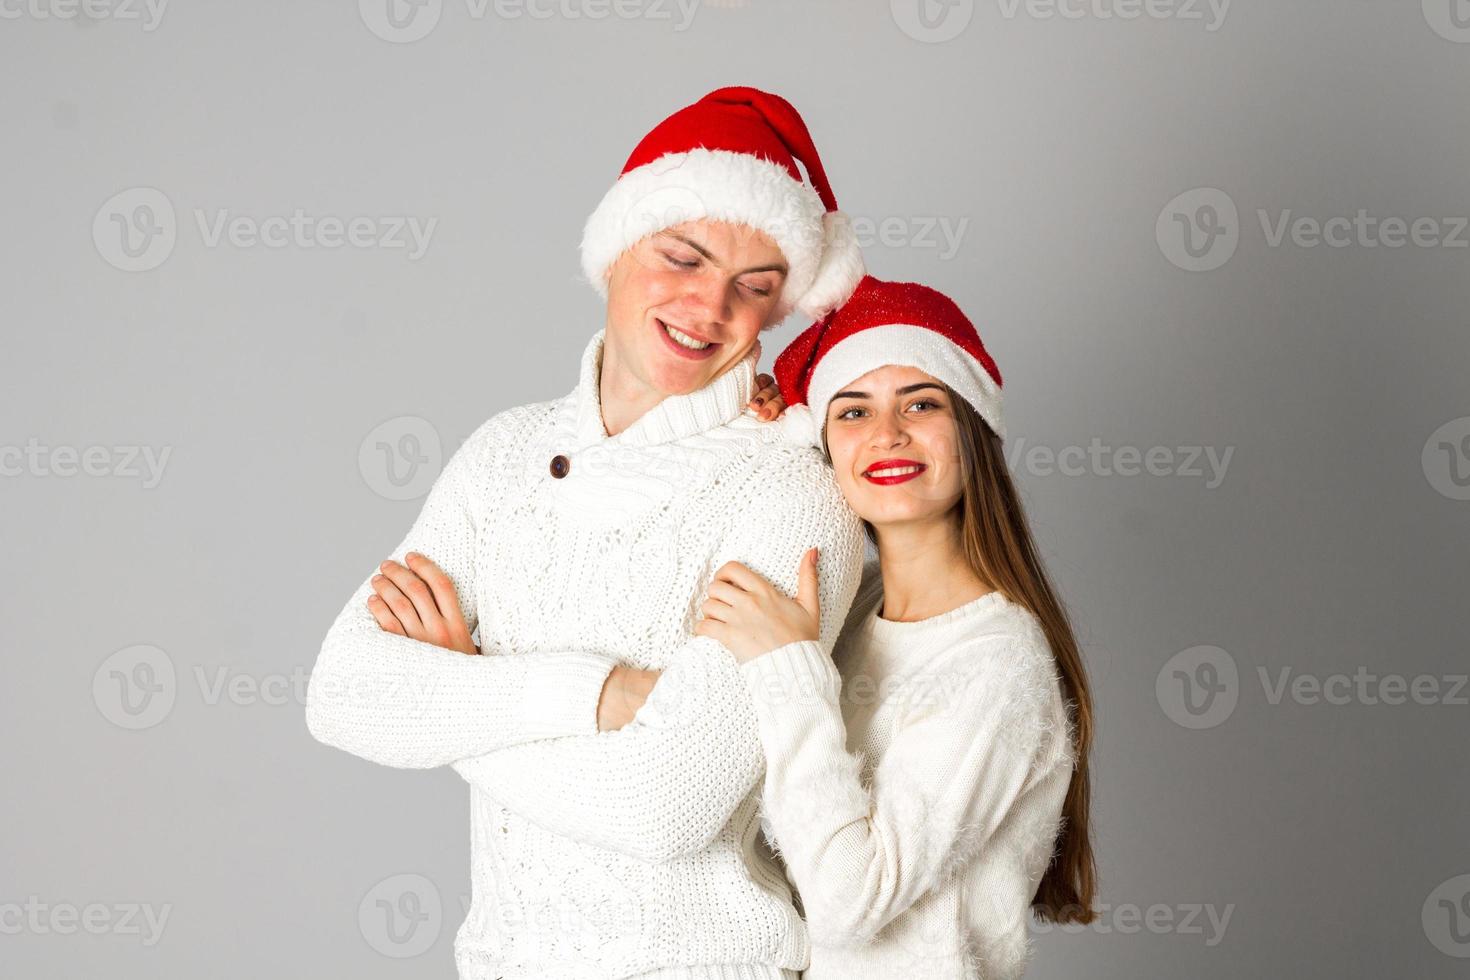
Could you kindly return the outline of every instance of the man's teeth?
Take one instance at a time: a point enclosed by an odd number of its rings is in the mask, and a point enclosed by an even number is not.
[[[669,336],[681,345],[694,350],[702,350],[711,346],[709,342],[701,342],[680,331],[668,324],[661,322]]]
[[[889,477],[893,476],[906,475],[919,472],[924,468],[921,464],[908,466],[870,470],[867,475],[871,477]]]

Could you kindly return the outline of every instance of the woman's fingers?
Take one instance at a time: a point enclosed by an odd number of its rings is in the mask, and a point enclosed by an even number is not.
[[[758,374],[756,378],[756,391],[749,404],[750,408],[759,416],[764,419],[775,418],[784,408],[784,404],[781,400],[778,386],[770,375],[764,374]]]
[[[709,598],[702,604],[701,613],[704,618],[722,622],[728,621],[733,615],[735,611],[733,606],[721,600],[714,598]]]
[[[716,601],[723,605],[732,607],[746,599],[747,593],[742,589],[730,582],[718,579],[711,582],[707,590],[707,594],[710,600]]]
[[[724,623],[716,619],[706,617],[696,623],[693,632],[697,635],[710,637],[720,642],[725,643],[727,627]]]
[[[723,565],[715,574],[714,582],[727,582],[748,592],[758,593],[770,589],[770,584],[763,577],[756,573],[740,562],[732,561]]]

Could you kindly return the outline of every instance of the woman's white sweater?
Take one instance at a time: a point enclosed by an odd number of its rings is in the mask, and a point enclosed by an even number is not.
[[[310,680],[306,719],[315,738],[386,766],[424,768],[451,765],[471,784],[472,904],[454,942],[462,980],[606,980],[615,979],[793,980],[808,961],[809,945],[786,881],[759,839],[756,792],[763,761],[753,705],[733,656],[714,639],[692,635],[713,573],[725,562],[738,559],[794,596],[801,556],[813,544],[822,550],[822,651],[830,651],[862,575],[862,532],[820,454],[747,412],[759,349],[699,391],[667,398],[615,437],[604,429],[598,392],[604,333],[597,333],[584,350],[578,387],[562,399],[509,409],[486,421],[451,457],[393,558],[415,549],[439,563],[455,583],[468,626],[478,629],[483,656],[465,655],[381,631],[366,607],[371,575],[358,587],[329,630]],[[603,682],[616,662],[665,671],[634,721],[616,732],[598,732],[595,715]]]
[[[1037,618],[995,591],[943,614],[912,623],[881,619],[882,593],[876,562],[871,562],[832,658],[815,642],[792,643],[743,664],[741,670],[755,701],[766,759],[762,822],[797,889],[813,946],[807,980],[888,980],[904,976],[932,980],[1000,980],[1020,976],[1029,957],[1029,906],[1052,854],[1074,762],[1070,725],[1055,664]]]

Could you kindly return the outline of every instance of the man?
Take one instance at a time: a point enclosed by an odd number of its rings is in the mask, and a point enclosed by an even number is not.
[[[752,703],[735,660],[721,644],[693,632],[709,582],[726,561],[740,561],[794,595],[803,552],[820,548],[822,643],[829,654],[862,574],[863,534],[822,457],[748,414],[761,333],[796,308],[817,317],[845,299],[864,271],[851,228],[837,209],[805,125],[786,101],[749,88],[721,89],[669,117],[646,136],[586,225],[582,269],[607,298],[606,326],[585,347],[577,389],[561,399],[508,409],[485,422],[450,458],[393,561],[359,587],[330,628],[311,678],[306,719],[315,738],[386,766],[422,768],[451,765],[472,784],[472,903],[454,946],[463,980],[589,978],[794,980],[808,959],[808,939],[784,878],[759,847],[757,784],[763,763]],[[658,680],[630,721],[621,706],[639,701],[652,676]]]

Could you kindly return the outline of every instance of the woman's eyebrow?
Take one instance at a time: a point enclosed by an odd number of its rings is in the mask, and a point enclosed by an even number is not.
[[[723,263],[704,247],[698,243],[678,233],[666,231],[662,234],[682,242],[697,252],[703,257],[718,267],[723,268]],[[742,270],[742,274],[756,273],[769,271],[778,272],[785,276],[788,272],[788,267],[783,263],[776,263]]]
[[[941,385],[931,382],[921,382],[895,389],[898,396],[929,388],[942,391]],[[844,397],[865,399],[870,396],[865,392],[855,391],[843,391],[832,396],[831,401]]]

